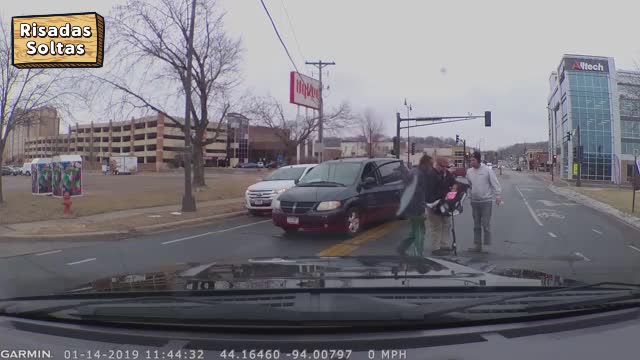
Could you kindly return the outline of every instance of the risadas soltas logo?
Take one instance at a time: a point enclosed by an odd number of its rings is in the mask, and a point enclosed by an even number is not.
[[[20,16],[12,17],[13,65],[18,68],[29,68],[102,67],[104,55],[104,18],[98,13],[86,13]]]

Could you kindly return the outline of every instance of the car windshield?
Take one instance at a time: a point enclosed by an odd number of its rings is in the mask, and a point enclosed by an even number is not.
[[[305,171],[305,167],[293,167],[291,168],[282,168],[275,171],[263,179],[266,181],[283,180],[296,180],[300,178]]]
[[[350,312],[372,316],[416,307],[414,315],[449,310],[454,303],[476,304],[475,291],[504,300],[502,292],[537,291],[610,282],[640,284],[640,43],[637,39],[640,2],[611,0],[592,5],[588,1],[458,1],[160,0],[62,1],[0,1],[0,200],[0,298],[21,303],[0,307],[0,313],[37,306],[33,297],[49,300],[141,301],[139,308],[127,303],[105,307],[105,314],[127,309],[122,319],[144,320],[158,314],[194,320],[201,309],[208,320],[229,315],[228,326],[243,316],[321,317],[298,304],[316,305],[339,321]],[[449,320],[480,313],[497,323],[530,305],[508,300],[446,315]],[[100,321],[102,304],[73,310],[84,322]],[[191,306],[201,300],[225,305],[215,309]],[[239,304],[267,305],[268,314]],[[542,298],[564,304],[564,294]],[[433,292],[456,289],[435,299]]]
[[[308,172],[300,182],[301,185],[319,183],[324,182],[335,183],[346,186],[354,184],[358,180],[358,176],[361,168],[361,163],[355,162],[335,162],[331,163],[325,163],[317,166]]]

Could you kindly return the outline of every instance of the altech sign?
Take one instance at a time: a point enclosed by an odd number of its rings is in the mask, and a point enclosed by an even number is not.
[[[609,72],[608,64],[609,63],[605,60],[583,59],[575,58],[564,58],[564,69],[567,70],[580,71],[603,72]]]

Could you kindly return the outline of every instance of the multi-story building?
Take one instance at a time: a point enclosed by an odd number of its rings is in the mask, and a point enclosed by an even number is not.
[[[25,156],[27,160],[40,157],[48,157],[61,153],[81,155],[89,164],[101,164],[113,155],[122,155],[137,156],[141,169],[158,171],[180,161],[184,152],[184,140],[183,127],[160,113],[156,115],[125,121],[113,121],[70,126],[67,133],[51,137],[40,137],[30,138],[25,141]],[[203,154],[206,166],[218,166],[218,160],[226,158],[227,150],[226,128],[222,128],[217,131],[217,124],[209,124],[204,137],[210,139],[215,137],[215,141],[205,146]],[[184,122],[179,117],[177,122]]]
[[[557,70],[551,73],[549,80],[550,90],[548,100],[549,150],[550,156],[557,155],[557,168],[562,178],[576,179],[578,175],[578,128],[582,152],[581,179],[621,183],[630,180],[633,167],[633,151],[640,151],[640,73],[636,72],[616,70],[614,59],[610,57],[579,55],[564,55]]]
[[[6,163],[21,163],[25,161],[26,157],[25,143],[29,140],[34,139],[40,139],[40,147],[43,148],[43,152],[47,152],[51,154],[56,151],[55,146],[56,142],[55,140],[59,133],[60,125],[60,119],[56,110],[50,107],[44,107],[35,110],[31,110],[25,120],[18,125],[9,133],[3,153],[3,161]]]

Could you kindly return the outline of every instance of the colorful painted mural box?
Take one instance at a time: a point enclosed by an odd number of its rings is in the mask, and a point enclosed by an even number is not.
[[[53,174],[53,196],[63,197],[66,191],[73,197],[83,195],[82,172],[82,158],[78,155],[61,155],[53,158],[52,162]]]

